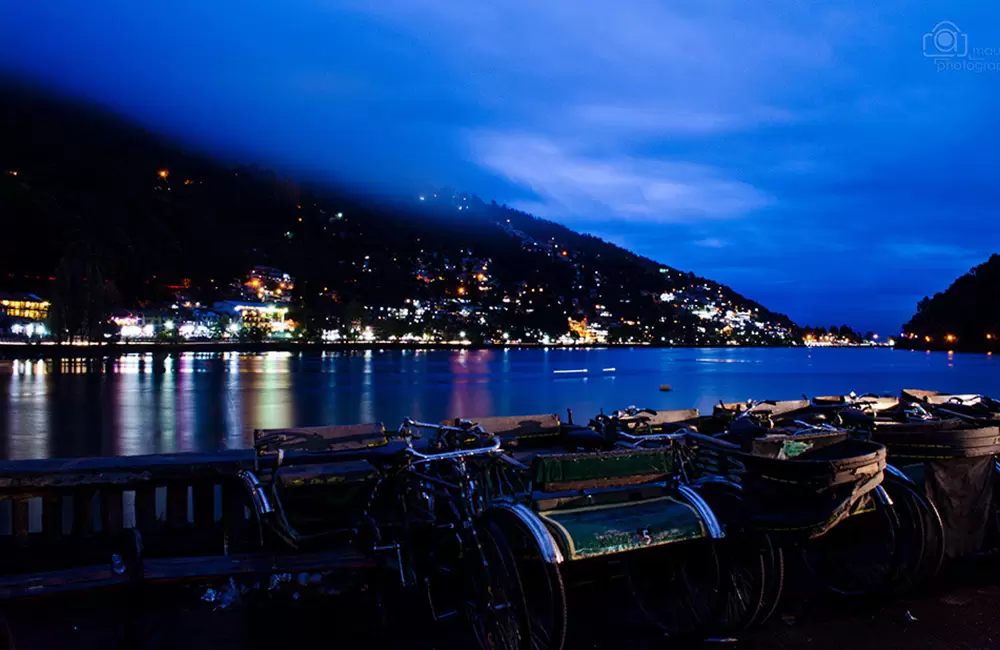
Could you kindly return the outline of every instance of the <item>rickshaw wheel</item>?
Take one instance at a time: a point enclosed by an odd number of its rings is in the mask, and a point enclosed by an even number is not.
[[[773,615],[780,603],[784,588],[785,575],[784,551],[769,534],[764,538],[768,548],[768,562],[765,574],[764,594],[762,601],[762,606],[757,616],[752,622],[756,625],[761,625],[767,622]]]
[[[915,496],[923,518],[924,541],[925,547],[924,554],[919,570],[919,579],[924,582],[934,579],[939,572],[945,558],[945,536],[943,524],[940,514],[935,505],[928,497],[911,487]]]
[[[467,583],[466,615],[471,625],[476,646],[484,650],[528,650],[532,647],[531,628],[524,596],[524,591],[519,576],[514,555],[504,535],[495,523],[487,520],[476,529],[480,553],[471,548],[464,569],[468,572]]]
[[[624,554],[622,561],[627,586],[639,610],[650,623],[671,637],[685,637],[703,634],[717,620],[720,609],[722,578],[719,558],[716,551],[715,540],[703,539],[672,544],[659,548],[634,551]]]
[[[992,478],[993,494],[992,509],[993,511],[991,537],[992,547],[995,549],[1000,549],[1000,459],[994,461],[994,469]]]
[[[717,515],[725,528],[726,538],[717,542],[722,572],[722,600],[718,623],[720,633],[733,633],[742,631],[769,615],[776,606],[783,586],[783,561],[780,550],[776,549],[767,535],[754,533],[749,524],[746,507],[739,487],[727,482],[707,481],[697,486],[697,490]]]
[[[464,533],[451,532],[434,536],[413,555],[424,568],[421,572],[429,613],[436,626],[431,633],[437,637],[446,636],[449,648],[480,648],[484,650],[527,650],[528,624],[514,561],[506,542],[492,523],[487,521]]]
[[[6,616],[0,614],[0,650],[14,650],[15,648],[14,638],[7,620]]]
[[[871,595],[883,591],[895,582],[901,569],[901,554],[898,542],[900,525],[898,517],[892,506],[882,503],[873,493],[870,497],[873,506],[871,510],[854,514],[845,518],[822,536],[808,541],[802,546],[801,556],[805,566],[822,587],[834,593],[849,596]]]
[[[544,561],[537,541],[524,523],[517,517],[498,510],[492,516],[505,536],[514,558],[530,623],[532,650],[563,650],[567,628],[567,607],[565,589],[559,565]]]
[[[899,582],[903,588],[911,587],[935,577],[943,561],[944,549],[944,534],[940,516],[933,504],[912,485],[897,478],[887,476],[883,485],[893,501],[900,523],[900,545],[903,567]]]

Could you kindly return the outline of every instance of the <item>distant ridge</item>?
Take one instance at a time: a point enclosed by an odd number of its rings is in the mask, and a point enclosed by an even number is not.
[[[87,278],[90,293],[98,281],[109,304],[132,307],[173,299],[179,287],[206,302],[218,298],[253,265],[268,264],[295,275],[298,304],[325,325],[356,317],[359,304],[368,319],[405,321],[400,308],[422,301],[431,306],[426,318],[443,318],[441,327],[461,328],[471,339],[497,337],[499,332],[565,334],[569,318],[609,332],[609,341],[680,345],[789,344],[799,333],[794,323],[723,285],[662,264],[552,222],[450,189],[407,198],[374,198],[346,190],[298,182],[253,165],[226,166],[125,121],[107,110],[8,83],[0,110],[0,213],[5,230],[5,252],[0,258],[0,290],[29,290],[68,300],[68,294],[85,290],[75,278]]]
[[[994,254],[985,262],[975,267],[968,273],[955,280],[948,289],[929,298],[925,297],[917,304],[917,311],[903,327],[904,342],[908,347],[936,349],[985,350],[1000,349],[997,344],[1000,333],[1000,255]]]

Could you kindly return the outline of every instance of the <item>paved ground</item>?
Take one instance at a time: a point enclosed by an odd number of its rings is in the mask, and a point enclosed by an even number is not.
[[[918,593],[881,601],[844,603],[822,598],[788,598],[775,621],[747,636],[739,646],[759,650],[792,650],[800,648],[827,650],[905,648],[909,650],[937,649],[974,650],[1000,648],[1000,583],[997,572],[1000,560],[991,557],[953,568],[937,584]]]
[[[1000,647],[1000,559],[986,558],[952,567],[936,585],[921,592],[892,599],[845,601],[791,589],[775,620],[737,641],[705,643],[705,647],[745,648],[752,650],[881,650],[899,648],[910,650],[982,650]],[[237,609],[213,612],[211,604],[199,601],[196,593],[181,591],[148,608],[137,627],[144,639],[143,649],[178,648],[188,649],[316,646],[317,638],[325,639],[324,648],[406,648],[410,650],[436,650],[440,643],[406,634],[392,638],[380,636],[381,627],[368,608],[341,601],[335,609],[296,606],[268,611]],[[69,650],[129,648],[123,637],[121,623],[127,616],[129,600],[119,596],[24,604],[4,610],[20,650],[59,648]],[[678,645],[636,628],[616,626],[611,612],[577,621],[577,633],[571,648],[582,650],[674,648]]]

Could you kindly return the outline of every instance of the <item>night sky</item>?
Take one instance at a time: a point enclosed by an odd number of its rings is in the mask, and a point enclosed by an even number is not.
[[[64,91],[109,105],[158,131],[173,134],[209,151],[311,177],[325,177],[386,194],[448,185],[559,221],[672,265],[723,282],[804,324],[836,322],[891,333],[909,317],[920,297],[938,291],[1000,248],[1000,224],[995,215],[1000,189],[1000,5],[989,2],[881,2],[569,0],[282,0],[174,0],[168,3],[53,0],[6,3],[0,15],[0,68]],[[924,35],[946,19],[962,30],[956,40],[925,41]],[[968,45],[968,55],[936,58],[924,54],[953,54]]]

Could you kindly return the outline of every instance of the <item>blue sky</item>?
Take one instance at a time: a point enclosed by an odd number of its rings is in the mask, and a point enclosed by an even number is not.
[[[0,12],[0,67],[115,107],[155,129],[180,136],[204,148],[298,173],[357,183],[378,192],[411,192],[420,187],[450,185],[559,221],[675,266],[721,281],[804,324],[840,322],[890,333],[911,315],[916,303],[1000,249],[997,170],[1000,162],[1000,6],[985,2],[878,2],[575,0],[285,0],[281,2],[175,0],[169,3],[56,0],[10,4]],[[962,30],[950,46],[927,45],[929,54],[954,54],[968,43],[967,57],[925,57],[925,34],[946,19]]]

